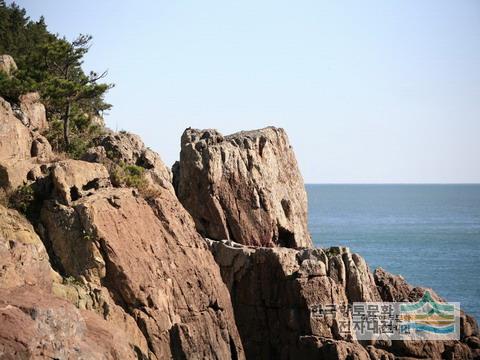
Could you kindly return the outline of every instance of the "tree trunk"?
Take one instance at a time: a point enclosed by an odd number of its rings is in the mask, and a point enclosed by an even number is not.
[[[63,129],[64,131],[64,140],[65,150],[69,150],[68,149],[70,145],[69,132],[70,118],[71,106],[70,101],[67,105],[66,111],[65,112],[63,121],[64,123]]]

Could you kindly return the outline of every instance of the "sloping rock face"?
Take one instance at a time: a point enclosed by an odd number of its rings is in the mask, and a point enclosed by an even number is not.
[[[109,189],[100,189],[91,195],[75,200],[68,206],[52,201],[45,204],[41,217],[54,252],[62,266],[64,274],[75,278],[91,287],[105,289],[114,301],[106,301],[110,305],[121,307],[127,316],[133,318],[147,341],[150,357],[160,359],[169,358],[210,359],[240,359],[244,357],[240,338],[236,328],[228,291],[223,283],[217,266],[203,239],[196,233],[193,222],[170,191],[166,190],[149,204],[130,189]]]
[[[28,221],[16,211],[0,207],[0,359],[54,358],[59,359],[137,359],[136,353],[125,332],[114,327],[110,327],[104,319],[92,312],[80,311],[70,303],[54,295],[52,290],[56,286],[64,286],[57,282],[60,277],[51,267],[47,253],[42,242]]]
[[[410,290],[405,298],[416,302],[426,289],[414,288],[399,279],[390,281],[396,276],[383,272],[383,281],[374,282],[381,277],[379,271],[373,276],[363,258],[342,247],[323,249],[252,248],[228,241],[209,241],[212,252],[221,269],[222,276],[230,291],[238,328],[244,345],[247,358],[277,359],[390,359],[401,357],[439,359],[444,358],[471,359],[480,354],[475,348],[478,337],[478,329],[474,320],[466,315],[462,316],[462,342],[425,341],[421,342],[401,341],[373,344],[360,344],[350,335],[342,330],[349,317],[337,311],[336,317],[312,316],[311,312],[316,306],[336,304],[340,306],[355,302],[401,301],[404,297],[386,295],[406,293],[407,286]]]
[[[217,240],[230,239],[242,244],[260,246],[311,247],[311,241],[307,226],[307,202],[306,193],[294,154],[283,129],[271,127],[263,129],[238,133],[224,137],[215,130],[204,130],[188,129],[182,134],[180,161],[174,168],[176,172],[174,182],[179,200],[194,218],[197,229],[202,235]]]

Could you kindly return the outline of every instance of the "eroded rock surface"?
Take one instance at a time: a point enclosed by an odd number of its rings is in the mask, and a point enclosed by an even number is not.
[[[0,97],[0,187],[14,189],[26,183],[36,175],[42,173],[41,166],[48,162],[53,155],[51,147],[46,138],[36,131],[33,131],[20,121],[14,114],[11,105]]]
[[[109,174],[106,168],[100,164],[71,159],[58,162],[52,166],[52,178],[56,197],[62,204],[67,204],[80,198],[91,194],[96,190],[110,185]]]
[[[238,328],[244,345],[247,358],[278,359],[373,359],[420,358],[439,359],[443,358],[470,359],[480,355],[477,347],[478,329],[475,320],[463,313],[461,321],[461,341],[444,342],[440,341],[398,341],[360,344],[349,334],[343,330],[349,318],[337,311],[336,316],[312,316],[311,310],[320,305],[332,305],[343,306],[353,302],[418,301],[425,289],[412,287],[402,279],[378,269],[374,278],[363,258],[342,247],[322,249],[252,248],[229,241],[217,241],[209,240],[210,247],[221,270],[222,276],[230,291]]]
[[[173,194],[172,177],[171,171],[165,165],[158,154],[145,146],[140,137],[137,135],[122,131],[123,132],[110,132],[94,140],[96,146],[90,149],[85,156],[85,160],[95,162],[101,162],[107,159],[116,163],[141,166],[145,170],[145,177],[151,186],[159,186],[172,192]]]
[[[42,133],[42,132],[47,131],[49,127],[46,116],[46,112],[45,107],[40,101],[40,96],[38,92],[32,92],[19,96],[20,105],[20,109],[23,115],[23,120],[25,124],[33,130],[36,130]]]
[[[242,244],[262,246],[308,247],[312,245],[307,226],[307,200],[304,186],[295,157],[284,130],[272,127],[258,130],[241,132],[225,137],[215,130],[204,130],[188,129],[182,134],[180,160],[174,168],[176,192],[180,201],[193,217],[198,231],[203,235],[215,240],[230,239]]]
[[[237,323],[248,358],[281,359],[295,359],[296,352],[305,351],[298,339],[303,336],[310,336],[341,340],[354,340],[341,332],[342,322],[349,320],[339,315],[335,320],[310,316],[310,309],[319,305],[346,304],[356,301],[381,301],[373,277],[363,259],[356,254],[351,254],[347,248],[315,249],[298,250],[285,248],[250,248],[228,241],[213,241],[209,242],[216,260],[220,266],[222,276],[231,293]]]

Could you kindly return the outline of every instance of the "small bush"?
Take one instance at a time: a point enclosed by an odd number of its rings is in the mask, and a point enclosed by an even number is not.
[[[32,187],[28,185],[23,185],[16,190],[11,193],[8,198],[9,207],[13,208],[24,214],[27,214],[34,204],[35,200],[35,196],[34,191]]]
[[[103,164],[107,167],[110,174],[110,179],[113,185],[117,187],[131,187],[136,188],[141,196],[147,200],[154,199],[160,195],[160,191],[155,187],[150,185],[145,176],[145,168],[135,165],[130,165],[122,163],[118,164],[108,159],[108,162]]]
[[[136,165],[128,165],[123,163],[119,165],[114,163],[111,167],[111,172],[110,172],[112,184],[118,187],[133,187],[139,189],[144,187],[147,185],[144,176],[144,168]]]

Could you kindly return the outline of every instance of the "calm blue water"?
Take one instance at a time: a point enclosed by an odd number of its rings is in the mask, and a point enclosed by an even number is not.
[[[336,245],[347,246],[364,257],[372,269],[380,266],[390,272],[403,275],[411,284],[433,288],[441,296],[450,301],[460,302],[462,308],[480,320],[480,185],[307,185],[309,204],[309,226],[315,246],[326,247]]]

